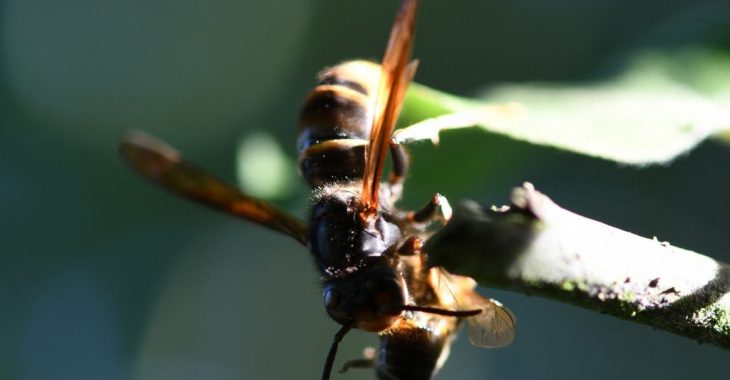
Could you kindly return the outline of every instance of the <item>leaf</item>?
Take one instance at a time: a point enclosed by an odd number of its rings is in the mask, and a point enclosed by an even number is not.
[[[692,149],[709,136],[730,133],[730,55],[706,50],[690,49],[669,55],[647,52],[635,57],[625,71],[611,80],[599,83],[566,85],[545,83],[523,84],[506,84],[495,86],[484,92],[480,99],[469,99],[455,96],[415,84],[411,86],[403,118],[409,121],[425,119],[452,112],[467,113],[475,124],[487,131],[520,140],[632,165],[644,165],[665,163]],[[507,107],[495,106],[506,102],[516,102]]]

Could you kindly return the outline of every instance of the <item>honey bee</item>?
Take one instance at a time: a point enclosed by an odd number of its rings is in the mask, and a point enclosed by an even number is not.
[[[286,234],[308,248],[322,277],[324,305],[329,316],[340,324],[324,366],[322,379],[329,379],[339,343],[349,331],[356,328],[380,334],[380,347],[377,353],[346,362],[343,369],[367,367],[374,368],[378,379],[430,379],[447,358],[450,345],[461,322],[467,321],[471,344],[483,347],[497,347],[510,344],[515,334],[515,317],[497,301],[483,297],[475,291],[476,284],[472,278],[449,274],[442,268],[427,266],[427,256],[422,247],[429,234],[429,223],[449,221],[451,210],[446,199],[437,193],[421,210],[407,212],[397,209],[394,205],[401,195],[409,161],[403,142],[431,139],[441,130],[456,127],[432,120],[403,129],[402,139],[395,138],[393,130],[408,86],[416,71],[417,61],[410,61],[418,0],[403,0],[392,29],[382,64],[363,61],[346,62],[323,71],[315,88],[306,98],[300,117],[298,148],[300,173],[314,190],[308,224],[266,202],[247,195],[184,160],[172,147],[140,132],[131,133],[120,146],[121,156],[136,170],[165,189],[208,206]],[[388,151],[392,165],[388,181],[380,183]]]

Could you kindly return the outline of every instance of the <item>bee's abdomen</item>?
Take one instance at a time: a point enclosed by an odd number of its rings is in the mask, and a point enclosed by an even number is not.
[[[314,187],[329,183],[356,180],[362,177],[365,164],[365,148],[368,142],[371,126],[371,109],[372,97],[378,84],[380,73],[380,65],[365,61],[350,61],[326,70],[320,74],[318,86],[308,95],[300,115],[298,148],[299,152],[300,173]]]
[[[381,343],[376,365],[376,374],[380,380],[430,380],[438,370],[449,350],[449,337],[418,327],[398,328],[391,333],[384,333],[381,337]]]

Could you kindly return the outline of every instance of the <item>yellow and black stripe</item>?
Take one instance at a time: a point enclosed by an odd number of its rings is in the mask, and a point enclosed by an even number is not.
[[[298,148],[300,174],[314,188],[325,184],[358,180],[362,178],[365,165],[365,148],[368,144],[372,122],[373,99],[378,85],[381,71],[380,65],[368,61],[359,60],[346,62],[323,71],[319,76],[318,84],[305,100],[300,115]]]

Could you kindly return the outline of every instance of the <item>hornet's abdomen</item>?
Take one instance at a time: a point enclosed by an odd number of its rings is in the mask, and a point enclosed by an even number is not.
[[[300,172],[304,179],[313,187],[331,183],[358,180],[362,178],[365,165],[365,148],[368,143],[372,122],[373,98],[379,82],[381,70],[380,65],[365,61],[350,61],[320,72],[318,86],[307,96],[300,115],[298,147]]]

